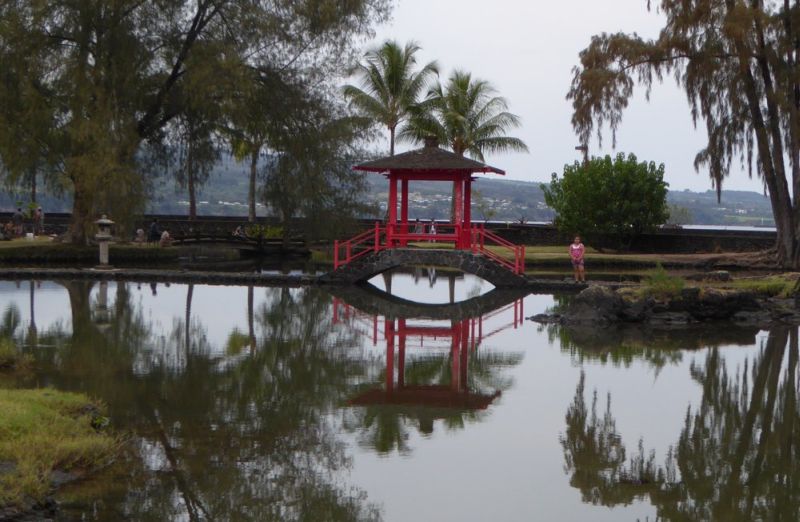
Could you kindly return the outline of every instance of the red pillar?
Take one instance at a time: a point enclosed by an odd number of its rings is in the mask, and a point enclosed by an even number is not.
[[[390,247],[394,246],[393,237],[392,239],[397,221],[397,177],[392,173],[390,173],[389,178],[390,183],[389,188],[388,215],[387,232],[386,231],[387,239],[387,245]]]
[[[387,326],[386,371],[385,377],[386,383],[386,393],[389,394],[393,393],[394,389],[394,346],[395,338],[394,331],[395,327],[394,320],[390,320]]]
[[[397,374],[397,382],[398,388],[404,388],[404,375],[406,340],[406,319],[398,319],[399,327],[398,325],[399,335]]]
[[[462,234],[463,242],[463,248],[471,248],[471,176],[469,175],[464,178],[464,199],[463,222],[463,230]]]
[[[409,180],[404,177],[401,181],[401,224],[401,230],[403,234],[408,234],[408,196]],[[404,239],[400,242],[402,246],[406,246],[408,241]]]
[[[459,354],[461,343],[461,330],[460,325],[454,321],[451,324],[451,391],[460,391],[460,380],[461,374],[459,370],[460,364],[460,359]]]
[[[461,326],[460,369],[460,391],[467,392],[468,364],[469,330],[469,319],[461,321]]]
[[[456,241],[456,248],[462,248],[461,235],[458,228],[462,225],[463,217],[463,178],[458,178],[454,180],[454,187],[453,202],[454,206],[453,225],[454,223],[458,235]]]

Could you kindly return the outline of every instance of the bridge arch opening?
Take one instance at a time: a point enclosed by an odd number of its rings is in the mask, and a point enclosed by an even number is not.
[[[495,286],[479,276],[458,270],[442,267],[417,265],[392,268],[370,278],[367,282],[378,290],[404,300],[425,304],[451,304],[461,302],[484,295],[494,290]]]

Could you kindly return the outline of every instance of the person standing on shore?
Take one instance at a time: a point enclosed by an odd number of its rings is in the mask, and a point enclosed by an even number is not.
[[[41,207],[38,207],[33,214],[33,231],[35,237],[41,234],[42,230],[43,213]]]
[[[580,236],[575,236],[573,243],[569,247],[569,252],[574,272],[574,276],[575,282],[585,282],[585,272],[584,261],[585,247],[581,241]]]
[[[23,234],[23,230],[24,216],[22,212],[22,208],[20,206],[12,216],[12,221],[14,228],[14,233],[15,237],[21,237]]]

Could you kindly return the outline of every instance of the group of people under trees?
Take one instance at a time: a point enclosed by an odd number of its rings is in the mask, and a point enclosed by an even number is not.
[[[10,220],[3,225],[0,231],[0,239],[8,240],[23,237],[26,233],[30,233],[34,236],[41,235],[44,231],[44,211],[40,205],[28,215],[23,211],[22,207],[18,207],[12,215]]]
[[[147,234],[143,228],[137,229],[136,233],[135,242],[142,244],[157,244],[161,247],[166,247],[172,245],[172,238],[167,229],[161,229],[157,218],[154,218],[148,228]]]

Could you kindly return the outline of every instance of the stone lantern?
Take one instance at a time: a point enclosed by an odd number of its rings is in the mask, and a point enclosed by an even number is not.
[[[112,239],[111,232],[111,227],[115,224],[103,214],[100,219],[94,222],[98,228],[98,232],[95,237],[99,245],[99,254],[100,268],[109,268],[109,243]]]
[[[100,281],[97,303],[94,319],[95,324],[102,330],[108,329],[110,326],[110,316],[108,306],[108,281]]]

